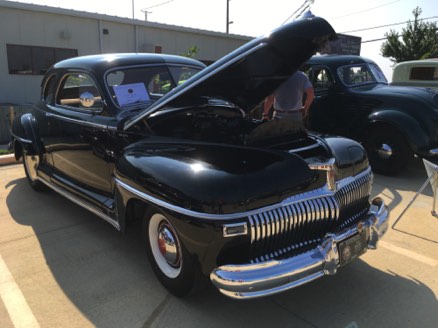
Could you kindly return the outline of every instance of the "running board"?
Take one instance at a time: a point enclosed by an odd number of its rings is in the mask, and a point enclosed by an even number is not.
[[[37,179],[53,190],[71,201],[87,210],[98,216],[109,223],[113,226],[119,231],[120,231],[120,226],[119,222],[113,219],[107,215],[99,211],[98,209],[82,200],[78,197],[70,193],[54,184],[43,179]]]

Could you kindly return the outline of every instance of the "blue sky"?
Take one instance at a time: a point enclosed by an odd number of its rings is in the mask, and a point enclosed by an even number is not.
[[[21,0],[17,2],[23,2],[104,14],[125,17],[132,17],[134,3],[134,18],[144,20],[145,16],[144,10],[148,12],[147,17],[149,21],[183,26],[221,32],[226,32],[226,8],[227,0],[94,0]],[[350,32],[349,31],[403,22],[413,19],[412,11],[418,6],[424,10],[420,18],[438,16],[438,0],[369,0],[365,1],[341,0],[315,0],[311,8],[314,14],[323,17],[329,21],[338,33],[344,33],[362,37],[362,41],[366,41],[383,38],[390,29],[400,31],[406,24],[371,29],[366,31]],[[266,1],[244,0],[229,0],[229,18],[233,23],[229,25],[230,33],[257,37],[281,25],[303,4],[304,0],[272,0]],[[387,78],[391,79],[392,70],[390,61],[380,56],[380,48],[383,41],[363,43],[361,55],[374,60],[381,66]],[[438,21],[437,18],[428,21]]]

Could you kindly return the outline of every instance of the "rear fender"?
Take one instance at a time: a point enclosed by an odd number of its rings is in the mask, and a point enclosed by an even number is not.
[[[390,126],[396,129],[404,136],[410,147],[416,154],[422,151],[420,150],[429,149],[431,142],[430,137],[425,133],[425,129],[421,127],[419,123],[415,118],[397,110],[383,110],[378,112],[375,112],[368,117],[369,128],[376,126]]]
[[[14,120],[12,126],[13,145],[14,145],[15,156],[17,160],[25,153],[32,156],[37,156],[42,158],[43,150],[41,140],[38,135],[38,127],[37,122],[34,116],[29,113],[27,113],[20,116],[17,116]]]

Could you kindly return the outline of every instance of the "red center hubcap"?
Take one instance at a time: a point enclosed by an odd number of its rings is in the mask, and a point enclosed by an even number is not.
[[[160,238],[158,240],[158,246],[160,253],[164,256],[165,256],[167,251],[166,250],[166,245],[164,240]]]

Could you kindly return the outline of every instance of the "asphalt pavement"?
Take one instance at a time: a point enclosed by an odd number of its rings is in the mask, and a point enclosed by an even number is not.
[[[374,176],[373,194],[383,197],[391,209],[390,229],[375,251],[369,251],[357,261],[341,269],[337,274],[271,297],[246,301],[233,300],[221,295],[213,286],[208,286],[196,295],[182,299],[169,295],[155,277],[145,257],[138,229],[132,229],[122,236],[109,224],[51,191],[40,193],[34,191],[28,186],[21,164],[0,166],[0,328],[35,327],[259,327],[347,328],[368,327],[438,327],[438,219],[432,216],[432,191],[429,186],[415,201],[402,218],[396,219],[426,179],[426,173],[421,161],[417,160],[399,177]]]

